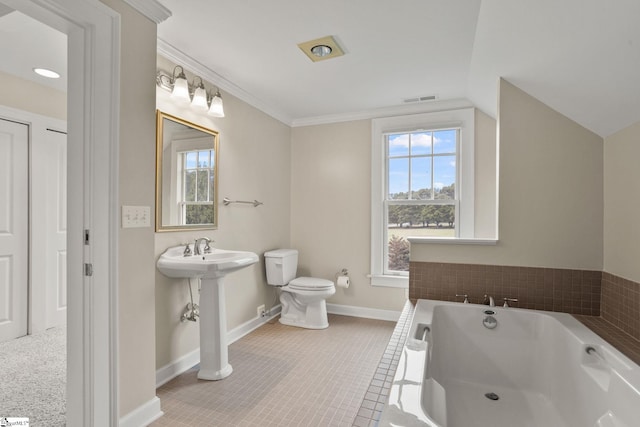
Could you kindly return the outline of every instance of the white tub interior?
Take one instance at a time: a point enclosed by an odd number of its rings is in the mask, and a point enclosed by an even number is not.
[[[640,368],[571,316],[567,314],[426,300],[419,300],[394,380],[387,405],[383,413],[379,426],[502,427],[534,427],[543,426],[566,427],[631,427],[640,425]],[[485,310],[491,310],[498,325],[492,330],[484,326]]]

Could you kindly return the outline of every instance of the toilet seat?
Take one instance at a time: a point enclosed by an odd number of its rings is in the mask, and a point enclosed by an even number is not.
[[[307,277],[299,277],[289,282],[288,287],[293,290],[316,291],[323,291],[329,289],[334,288],[334,283],[329,280],[319,278]]]

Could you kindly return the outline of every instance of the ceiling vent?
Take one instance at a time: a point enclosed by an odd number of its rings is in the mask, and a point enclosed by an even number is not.
[[[402,103],[416,103],[421,102],[432,101],[437,99],[437,95],[430,95],[428,96],[422,96],[404,99]]]

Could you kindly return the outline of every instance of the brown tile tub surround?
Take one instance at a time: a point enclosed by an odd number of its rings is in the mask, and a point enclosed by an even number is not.
[[[640,283],[625,279],[606,272],[604,271],[602,281],[602,305],[601,312],[602,318],[638,340],[640,340]]]
[[[481,303],[485,294],[494,297],[496,304],[503,305],[503,298],[517,298],[518,302],[509,304],[515,307],[598,316],[600,311],[602,272],[597,271],[490,265],[420,262],[411,262],[409,278],[409,299],[429,299],[461,302],[462,298],[455,296],[461,294],[468,294],[471,303]]]
[[[456,294],[468,294],[471,303],[481,303],[485,294],[493,296],[497,305],[502,303],[504,297],[517,298],[518,302],[509,305],[516,307],[570,313],[592,330],[636,363],[640,364],[640,283],[605,272],[580,270],[466,264],[419,262],[410,262],[409,298],[454,301],[463,301]]]

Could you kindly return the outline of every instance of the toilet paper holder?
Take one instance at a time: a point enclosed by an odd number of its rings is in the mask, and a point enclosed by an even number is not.
[[[350,284],[350,279],[348,274],[348,270],[344,267],[340,272],[336,273],[335,277],[336,287],[347,289],[345,288],[349,288]]]
[[[336,274],[336,279],[339,276],[348,276],[348,269],[344,268],[341,271]]]

